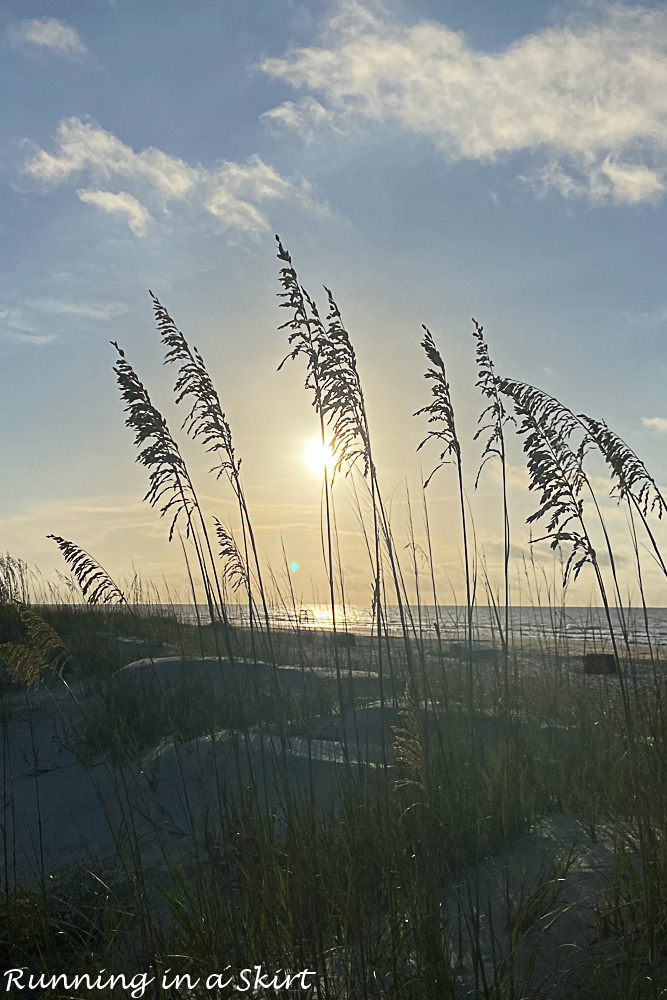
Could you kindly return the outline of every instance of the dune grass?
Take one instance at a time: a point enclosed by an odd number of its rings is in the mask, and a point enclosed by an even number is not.
[[[418,561],[411,506],[407,548],[398,544],[373,454],[371,426],[354,349],[331,291],[326,318],[301,286],[289,253],[277,242],[291,360],[304,361],[321,437],[332,445],[336,469],[325,471],[322,542],[331,608],[331,630],[299,628],[297,602],[261,559],[228,421],[203,361],[155,297],[154,309],[167,360],[178,367],[175,399],[191,406],[182,426],[215,457],[214,475],[227,481],[238,508],[239,538],[204,510],[174,436],[120,347],[114,371],[150,486],[146,498],[181,535],[194,602],[203,591],[206,611],[188,625],[160,602],[133,601],[77,543],[53,535],[71,575],[36,599],[25,565],[9,556],[0,561],[0,651],[9,669],[1,687],[5,736],[18,713],[32,724],[61,684],[71,696],[72,712],[60,697],[61,738],[101,788],[100,774],[110,775],[123,819],[114,855],[77,861],[62,871],[49,870],[43,823],[30,832],[41,860],[37,879],[17,880],[6,836],[0,919],[0,965],[47,973],[149,970],[156,981],[145,995],[180,997],[173,975],[198,980],[187,996],[234,995],[206,987],[206,976],[261,965],[266,972],[314,969],[312,992],[322,998],[412,998],[635,997],[639,1000],[667,996],[667,729],[663,659],[644,601],[644,551],[665,571],[651,518],[666,509],[661,491],[641,461],[602,421],[575,413],[538,389],[497,375],[480,324],[472,328],[483,401],[481,465],[500,463],[499,518],[504,542],[499,596],[476,547],[450,385],[436,339],[423,328],[431,400],[420,412],[439,448],[438,476],[452,475],[459,496],[465,594],[458,637],[429,628],[427,604],[437,607],[439,566],[424,483],[425,563]],[[157,863],[148,861],[134,786],[155,791],[163,753],[182,777],[203,746],[215,773],[207,778],[210,807],[203,822],[186,796],[187,833],[174,848],[156,820],[153,832]],[[360,531],[368,555],[373,631],[346,642],[344,570],[336,530],[336,498],[350,486],[357,497]],[[506,443],[516,421],[538,509],[529,518],[557,557],[554,575],[511,559]],[[607,630],[594,647],[612,652],[615,674],[585,676],[579,647],[571,648],[562,630],[569,581],[587,572],[597,588]],[[176,688],[117,684],[120,668],[145,658],[147,677],[165,654],[186,659],[208,657],[251,678],[257,662],[271,668],[255,686],[209,688],[194,676]],[[572,899],[585,848],[562,840],[537,864],[530,853],[546,816],[576,820],[590,857],[609,857],[609,870],[586,874],[587,899]],[[622,578],[588,456],[607,463],[614,497],[627,507],[635,566]],[[532,602],[542,608],[542,633],[529,642],[512,625],[511,607]],[[10,828],[15,785],[5,739],[3,834]],[[574,918],[581,940],[561,939],[551,968],[548,935]],[[495,629],[484,643],[475,633],[475,606],[488,606]],[[293,613],[294,627],[277,629],[271,611],[278,605]],[[285,685],[285,666],[303,671],[303,692]],[[635,616],[622,606],[629,585],[640,594]],[[245,607],[245,625],[231,624],[231,604]],[[389,628],[390,608],[398,610],[399,634]],[[336,743],[336,762],[317,755]],[[72,587],[80,586],[85,605],[72,598]],[[527,861],[515,869],[517,844]],[[66,985],[48,995],[71,996]]]

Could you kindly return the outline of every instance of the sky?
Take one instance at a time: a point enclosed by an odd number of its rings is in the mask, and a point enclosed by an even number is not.
[[[167,524],[141,500],[147,488],[112,370],[117,340],[176,434],[183,416],[173,401],[174,370],[165,367],[147,290],[155,293],[205,359],[230,421],[261,549],[278,580],[287,580],[286,559],[298,601],[326,600],[320,538],[321,476],[304,462],[304,447],[319,431],[299,361],[276,370],[287,351],[274,233],[290,251],[301,282],[318,301],[331,286],[357,352],[368,405],[380,479],[399,539],[405,530],[409,489],[418,543],[424,543],[420,482],[438,460],[434,449],[415,450],[428,428],[413,412],[429,402],[420,324],[428,325],[447,364],[479,549],[495,582],[501,562],[498,468],[489,467],[474,490],[481,443],[472,441],[479,412],[471,316],[482,322],[498,372],[544,388],[574,410],[605,419],[644,459],[659,483],[667,483],[665,243],[667,239],[667,4],[482,0],[474,4],[429,0],[256,0],[252,3],[161,0],[5,0],[0,9],[0,358],[3,490],[0,499],[0,549],[37,567],[47,580],[66,569],[48,533],[67,537],[93,554],[117,579],[135,573],[186,591],[181,547],[167,541]],[[462,579],[454,471],[441,469],[427,491],[442,603],[461,597]],[[348,480],[335,485],[349,602],[370,603],[371,578]],[[512,538],[518,558],[531,551],[525,519],[535,508],[518,442],[511,445]],[[181,434],[184,451],[209,510],[234,528],[232,494],[208,473],[208,457]],[[608,522],[618,530],[618,555],[632,592],[632,558],[623,511],[605,499],[604,469],[595,469]],[[665,581],[647,564],[648,603],[667,606]],[[583,573],[570,595],[574,604],[594,600],[592,574]],[[547,576],[553,567],[549,547],[531,547]]]

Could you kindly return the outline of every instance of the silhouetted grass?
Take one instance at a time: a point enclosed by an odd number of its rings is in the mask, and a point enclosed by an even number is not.
[[[480,325],[474,322],[478,383],[485,405],[476,437],[488,435],[476,464],[501,463],[503,604],[484,576],[495,629],[490,643],[475,636],[478,567],[488,572],[475,542],[463,466],[464,450],[442,354],[426,327],[422,344],[430,365],[429,433],[420,448],[435,439],[458,492],[465,591],[458,637],[428,631],[423,581],[438,605],[436,578],[441,568],[424,494],[426,548],[420,558],[408,494],[408,565],[403,562],[373,456],[371,426],[355,351],[330,290],[326,320],[298,281],[290,256],[278,242],[291,358],[303,358],[323,441],[331,439],[336,469],[325,472],[322,542],[334,626],[327,632],[298,627],[296,600],[260,560],[228,420],[201,358],[154,297],[157,322],[170,361],[180,365],[175,394],[191,406],[183,426],[212,453],[235,498],[242,527],[238,536],[203,509],[175,438],[120,349],[115,370],[141,460],[149,471],[148,501],[185,528],[184,551],[202,579],[211,621],[185,625],[171,609],[130,600],[94,559],[72,542],[53,536],[72,572],[49,602],[35,599],[27,567],[8,556],[0,560],[0,647],[13,679],[2,687],[3,726],[25,712],[34,744],[35,722],[52,700],[64,719],[58,734],[101,789],[101,775],[110,775],[116,802],[106,802],[117,853],[59,873],[50,869],[44,810],[33,836],[40,875],[28,886],[15,878],[16,862],[6,842],[0,916],[0,950],[4,965],[48,972],[136,968],[198,976],[260,964],[268,970],[315,969],[317,998],[439,998],[618,997],[658,1000],[667,982],[664,941],[667,928],[667,724],[662,710],[665,684],[659,643],[651,636],[642,581],[645,542],[665,571],[650,518],[665,510],[661,490],[639,458],[603,421],[576,414],[539,389],[496,374]],[[544,816],[573,817],[583,825],[591,848],[606,846],[612,867],[591,890],[589,926],[596,936],[577,939],[557,970],[541,966],[542,935],[577,909],[565,900],[581,858],[572,844],[560,844],[531,871],[529,830]],[[333,491],[352,488],[368,558],[374,632],[344,647],[345,570],[338,545]],[[512,562],[507,478],[510,408],[516,416],[537,506],[528,523],[540,523],[556,558],[552,577],[532,559]],[[613,649],[617,675],[584,676],[580,653],[562,632],[570,580],[589,572],[597,585],[609,629],[602,646]],[[164,653],[187,659],[213,657],[228,685],[207,685],[193,675],[175,687],[117,683],[116,671],[134,659],[146,659],[146,679]],[[623,579],[587,462],[592,447],[608,462],[616,499],[628,506],[634,565]],[[176,844],[146,803],[159,784],[163,756],[172,782],[183,780],[185,825]],[[543,609],[543,629],[533,642],[512,629],[511,607],[530,602]],[[13,824],[11,804],[18,780],[40,781],[14,777],[9,739],[4,740],[4,833]],[[206,816],[196,813],[191,759],[208,753]],[[625,586],[640,585],[638,626],[626,610],[620,616],[620,640],[613,619]],[[238,594],[247,609],[247,625],[231,627],[226,606]],[[271,606],[293,609],[294,628],[276,629],[271,620]],[[487,871],[492,861],[502,867],[499,909]],[[300,668],[305,684],[287,684],[281,666]],[[399,607],[400,635],[389,630],[387,606]],[[516,845],[525,845],[526,866],[512,876]],[[54,696],[62,683],[71,691],[72,711]],[[322,746],[337,746],[337,764],[317,755]],[[71,600],[74,580],[88,605]],[[210,996],[201,982],[189,995]]]

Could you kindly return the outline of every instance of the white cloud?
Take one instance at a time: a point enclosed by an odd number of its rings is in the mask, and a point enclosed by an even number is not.
[[[284,198],[294,190],[294,186],[282,177],[271,167],[263,162],[257,154],[251,156],[245,165],[225,161],[216,173],[216,180],[227,190],[260,201],[269,198]]]
[[[223,186],[220,186],[208,199],[205,206],[208,212],[218,218],[225,228],[239,229],[249,233],[256,234],[268,230],[269,226],[268,218],[257,206],[238,198]]]
[[[128,226],[134,234],[140,237],[145,236],[148,224],[152,219],[147,209],[132,195],[126,192],[114,192],[99,190],[93,190],[77,189],[77,195],[84,203],[94,205],[109,214],[117,214],[125,216]]]
[[[344,125],[342,113],[336,116],[313,97],[307,96],[297,103],[288,101],[260,115],[260,119],[265,125],[294,130],[308,144],[315,139],[324,126],[339,134],[345,134],[351,131],[351,123]]]
[[[269,229],[268,219],[253,205],[268,200],[291,200],[300,203],[303,207],[315,212],[323,210],[313,197],[311,186],[305,181],[295,184],[278,174],[273,167],[264,163],[256,153],[244,164],[225,161],[210,179],[211,194],[206,203],[206,208],[229,226],[261,232]]]
[[[76,29],[55,18],[46,18],[42,19],[26,19],[10,27],[9,32],[10,40],[14,45],[28,43],[47,48],[64,55],[80,55],[85,54],[86,48]]]
[[[302,180],[293,183],[256,155],[251,156],[246,163],[224,161],[214,169],[189,164],[154,147],[138,152],[114,135],[93,122],[74,117],[60,121],[57,131],[55,153],[40,149],[24,163],[24,174],[48,187],[55,187],[83,174],[98,184],[118,177],[137,192],[122,191],[119,195],[103,189],[81,189],[77,192],[82,200],[108,211],[125,214],[129,227],[138,235],[143,235],[151,216],[143,202],[155,203],[156,210],[166,213],[170,202],[181,202],[202,209],[217,218],[225,228],[236,229],[254,236],[270,230],[269,218],[257,205],[266,201],[293,201],[311,212],[324,210],[314,198],[309,184]]]
[[[654,429],[660,433],[667,434],[667,418],[656,417],[648,418],[643,417],[642,422],[643,426]]]
[[[395,22],[376,4],[373,10],[355,0],[340,0],[337,16],[326,26],[319,45],[295,49],[279,58],[266,59],[261,66],[268,75],[311,93],[300,104],[286,103],[265,113],[263,120],[292,127],[309,139],[320,125],[396,123],[407,131],[427,136],[446,158],[488,160],[528,150],[537,160],[528,180],[541,191],[553,187],[566,197],[586,197],[593,202],[635,203],[654,200],[664,192],[667,172],[667,10],[609,4],[592,8],[587,21],[581,18],[565,26],[547,28],[519,39],[497,54],[473,49],[462,34],[432,20],[409,27]]]
[[[185,198],[193,188],[197,179],[197,171],[187,166],[184,161],[152,147],[137,153],[114,135],[92,122],[84,122],[73,116],[59,123],[56,137],[58,152],[54,154],[41,150],[25,164],[24,169],[28,175],[48,185],[56,185],[68,180],[73,175],[88,171],[95,180],[107,180],[113,176],[146,183],[165,200]]]

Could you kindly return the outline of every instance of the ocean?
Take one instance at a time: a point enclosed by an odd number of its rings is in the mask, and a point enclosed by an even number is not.
[[[604,609],[584,607],[515,606],[509,612],[510,634],[515,638],[537,638],[546,636],[579,641],[610,637]],[[619,609],[611,608],[611,617],[615,635],[622,641],[625,627],[633,642],[647,642],[647,624],[651,641],[657,645],[667,643],[667,608],[648,608],[645,622],[644,609],[630,608]],[[423,605],[419,607],[410,606],[410,614],[417,629],[435,636],[437,623],[441,636],[453,638],[464,636],[466,626],[466,607]],[[272,606],[269,610],[270,623],[274,628],[331,629],[333,625],[331,606],[323,604],[304,604],[294,608]],[[375,628],[371,605],[339,605],[336,609],[336,628],[362,635],[371,635]],[[494,611],[487,607],[474,607],[473,612],[473,628],[476,639],[489,641],[499,633]],[[397,635],[402,631],[398,606],[386,606],[384,612],[389,633]],[[248,607],[239,605],[227,605],[227,614],[232,624],[248,625]],[[180,620],[191,623],[198,621],[195,605],[181,605],[172,606]],[[208,607],[201,604],[198,609],[202,623],[209,623]],[[505,611],[502,606],[496,611],[504,628]]]

